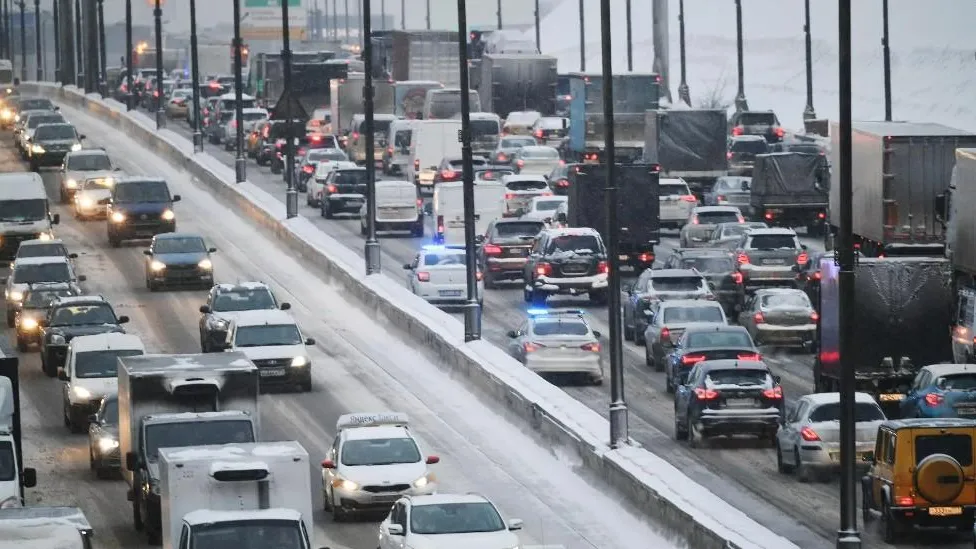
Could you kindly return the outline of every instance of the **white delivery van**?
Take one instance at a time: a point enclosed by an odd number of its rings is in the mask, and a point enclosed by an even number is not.
[[[437,244],[464,245],[463,182],[448,182],[439,184],[435,187],[432,202],[432,215],[428,217],[429,232]],[[475,235],[485,235],[489,222],[502,217],[505,207],[506,187],[498,182],[476,181],[474,185],[475,219]]]
[[[434,186],[434,178],[441,161],[446,157],[461,157],[461,144],[458,138],[461,130],[461,122],[458,118],[449,120],[431,120],[419,121],[413,131],[410,144],[410,160],[406,167],[406,180],[414,182],[422,193],[430,194]]]
[[[410,162],[410,148],[413,131],[420,121],[409,119],[399,119],[391,122],[387,142],[387,147],[383,154],[384,172],[389,175],[400,175],[406,173],[406,167]]]
[[[423,201],[418,195],[416,186],[411,182],[403,180],[375,181],[376,210],[376,231],[409,231],[413,237],[422,237],[424,233],[423,212]],[[364,237],[367,233],[367,204],[364,203],[360,211],[361,233]]]

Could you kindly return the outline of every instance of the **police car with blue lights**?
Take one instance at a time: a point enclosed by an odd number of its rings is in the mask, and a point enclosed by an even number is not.
[[[510,354],[522,362],[530,370],[542,376],[571,376],[581,378],[597,386],[603,383],[603,363],[599,332],[592,330],[586,319],[584,311],[576,309],[529,309],[527,318],[518,329],[508,332],[509,341],[508,348]]]
[[[340,521],[352,512],[387,512],[397,500],[406,495],[423,495],[436,493],[437,479],[427,466],[440,462],[437,456],[424,456],[410,429],[408,415],[401,413],[358,413],[343,415],[337,420],[335,441],[322,464],[322,488],[325,511],[331,511],[335,520]]]
[[[407,285],[414,294],[433,304],[443,306],[454,306],[463,305],[467,300],[467,281],[466,252],[464,246],[448,245],[430,245],[424,247],[417,253],[412,262],[403,265],[403,269],[407,272]],[[483,302],[484,288],[483,273],[479,270],[476,274],[477,286],[477,298],[479,303]]]

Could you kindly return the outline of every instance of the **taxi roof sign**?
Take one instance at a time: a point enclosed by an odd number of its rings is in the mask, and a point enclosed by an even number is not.
[[[383,413],[367,413],[345,414],[340,416],[336,425],[336,430],[355,428],[385,426],[399,426],[404,427],[408,426],[409,422],[408,416],[403,413],[389,412]]]

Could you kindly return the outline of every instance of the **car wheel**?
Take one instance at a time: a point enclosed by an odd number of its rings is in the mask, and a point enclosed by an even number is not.
[[[598,291],[590,292],[589,295],[592,304],[599,306],[606,305],[608,299],[608,295],[606,290],[600,290]]]
[[[687,420],[686,426],[687,434],[687,440],[689,447],[696,448],[701,447],[703,441],[701,435],[695,428],[695,426],[690,416]]]
[[[340,506],[333,503],[332,506],[332,513],[333,521],[337,523],[345,522],[346,517],[346,513]]]
[[[302,393],[303,392],[311,392],[312,390],[312,381],[310,377],[309,379],[305,380],[302,381],[299,386]]]
[[[776,453],[777,463],[777,469],[779,473],[784,474],[788,474],[794,471],[794,466],[785,462],[782,454],[782,450],[778,444],[777,444],[775,449]]]
[[[137,531],[142,531],[145,526],[142,519],[141,511],[139,505],[138,496],[133,498],[132,505],[132,516],[134,529]]]
[[[896,544],[901,540],[902,534],[902,527],[897,523],[897,519],[890,510],[889,506],[886,502],[883,506],[881,514],[883,523],[882,525],[883,539],[885,543],[892,544]]]
[[[680,441],[684,441],[688,440],[688,435],[687,424],[683,425],[677,420],[677,410],[675,410],[674,431],[674,436],[675,440]]]
[[[29,346],[28,342],[23,339],[18,337],[17,340],[17,350],[22,353],[29,352]]]
[[[626,320],[624,320],[623,325],[623,337],[625,341],[634,341],[635,332],[633,327],[626,324]]]
[[[523,298],[525,303],[532,303],[534,298],[533,291],[530,287],[526,286],[523,290]]]
[[[862,483],[862,497],[861,508],[862,522],[866,524],[875,517],[871,511],[870,499],[867,491],[870,490],[870,486],[863,486],[867,483]]]
[[[666,393],[673,394],[675,390],[671,373],[670,369],[666,368]]]
[[[646,341],[644,335],[644,331],[639,329],[635,323],[634,332],[634,341],[636,345],[641,346],[646,345]]]
[[[334,215],[331,210],[330,201],[323,201],[322,212],[322,216],[328,219],[333,219]]]
[[[812,481],[812,477],[811,472],[807,466],[803,464],[798,448],[794,448],[794,471],[799,482],[804,483],[808,483]]]

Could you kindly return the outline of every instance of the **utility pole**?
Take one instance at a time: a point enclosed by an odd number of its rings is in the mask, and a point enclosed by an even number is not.
[[[363,45],[363,17],[362,4],[357,0],[357,16],[359,20],[357,27],[357,35],[358,43],[361,53]]]
[[[687,82],[686,71],[686,52],[685,29],[685,21],[684,0],[679,0],[679,43],[680,65],[680,81],[678,89],[679,100],[683,102],[688,106],[691,107],[690,90]]]
[[[98,87],[101,94],[107,95],[105,88],[108,84],[107,79],[107,62],[106,37],[104,21],[104,0],[97,0],[97,7],[99,46],[99,70]]]
[[[381,250],[376,233],[376,190],[375,141],[375,127],[372,43],[370,39],[371,31],[371,0],[360,0],[362,4],[363,22],[363,32],[366,36],[364,44],[363,57],[365,63],[363,92],[365,127],[364,144],[366,153],[367,193],[366,199],[367,231],[364,256],[367,275],[378,274],[381,270]]]
[[[290,106],[292,94],[292,71],[288,6],[288,1],[281,2],[283,48],[281,52],[281,57],[283,64],[283,84],[284,90],[283,97],[286,101],[285,144],[285,161],[284,174],[286,182],[286,217],[290,219],[298,216],[298,201],[294,178],[295,148],[295,130],[293,122],[295,113],[291,112]],[[347,38],[348,36],[348,0],[346,0]]]
[[[431,30],[431,0],[426,0],[426,29]]]
[[[628,72],[633,72],[633,45],[632,22],[632,9],[631,0],[626,0],[625,3],[626,31],[627,61]]]
[[[502,0],[497,0],[496,14],[497,20],[497,29],[501,31],[503,27],[502,12]],[[466,23],[465,26],[466,29]]]
[[[18,2],[20,21],[20,33],[21,67],[21,80],[22,82],[27,80],[27,74],[26,23],[25,0],[19,0]]]
[[[86,59],[85,76],[85,89],[86,93],[94,93],[98,91],[98,81],[100,69],[100,57],[99,53],[97,15],[96,0],[84,0],[84,14]]]
[[[541,36],[540,13],[540,4],[539,0],[535,0],[534,5],[534,15],[535,33],[535,37],[536,47],[537,53],[541,53]]]
[[[163,95],[162,84],[164,79],[163,64],[162,16],[162,6],[163,0],[155,0],[155,6],[153,11],[155,30],[155,36],[156,78],[157,82],[155,91],[156,121],[157,129],[165,128],[165,113],[163,107]]]
[[[334,40],[338,42],[338,21],[337,0],[332,0],[332,35]]]
[[[61,53],[60,36],[59,5],[59,0],[52,0],[53,35],[54,68],[54,82],[61,82]]]
[[[75,0],[74,5],[75,50],[77,60],[75,73],[72,77],[77,87],[84,88],[84,83],[81,77],[84,70],[84,47],[82,41],[83,37],[82,26],[83,13],[81,7],[80,0]]]
[[[606,201],[607,258],[609,266],[608,282],[609,332],[611,388],[611,399],[609,411],[610,427],[610,447],[618,448],[628,442],[628,413],[624,395],[621,316],[621,299],[619,269],[619,233],[617,187],[615,149],[615,125],[607,123],[604,130],[605,148],[604,162],[607,166],[607,177],[605,185]],[[611,20],[610,0],[601,0],[601,13],[602,73],[603,87],[602,92],[604,119],[610,121],[614,120]]]
[[[2,30],[3,35],[2,43],[0,43],[0,47],[3,51],[3,58],[13,61],[13,57],[11,43],[11,30],[9,24],[10,17],[8,0],[0,0],[0,17],[2,17],[2,21],[0,21],[0,30]]]
[[[891,64],[889,36],[889,4],[888,0],[882,0],[882,10],[883,32],[882,42],[883,50],[884,101],[885,101],[885,121],[892,121],[892,101],[891,78]]]
[[[386,0],[381,0],[381,19],[380,26],[381,30],[386,30]],[[364,33],[368,39],[370,33]]]
[[[813,82],[812,59],[812,44],[811,27],[810,0],[804,0],[804,4],[805,22],[804,26],[805,42],[805,58],[806,80],[806,105],[803,115],[803,120],[811,120],[816,118],[816,115],[813,104]]]
[[[471,140],[470,107],[470,90],[467,41],[466,0],[457,0],[458,27],[459,68],[460,72],[459,85],[461,92],[461,131],[458,137],[461,141],[462,161],[463,203],[466,276],[466,301],[464,305],[464,336],[465,342],[481,340],[481,307],[478,294],[475,231],[475,212],[473,164],[473,154]],[[499,28],[501,28],[500,11],[499,5]]]
[[[125,25],[126,47],[126,90],[125,99],[127,111],[133,110],[133,91],[134,83],[133,52],[134,48],[133,41],[132,18],[132,0],[125,0]]]
[[[584,6],[585,0],[578,0],[578,13],[580,45],[579,44],[580,58],[580,72],[586,72],[586,52],[585,21],[585,11]]]
[[[748,104],[745,96],[744,87],[744,62],[743,39],[742,16],[742,9],[741,0],[735,0],[736,16],[736,23],[737,39],[736,38],[737,56],[738,90],[735,100],[736,112],[748,111]]]
[[[838,0],[839,40],[839,176],[840,210],[839,245],[836,256],[839,268],[838,282],[839,302],[839,347],[841,368],[840,391],[840,447],[841,469],[840,508],[840,528],[837,534],[837,549],[860,549],[861,541],[857,526],[857,476],[855,460],[856,442],[855,389],[855,368],[853,350],[860,343],[853,340],[853,325],[856,305],[855,282],[855,258],[853,227],[852,119],[851,0]]]
[[[196,12],[196,0],[189,0],[190,18],[190,25],[191,33],[190,37],[191,53],[191,78],[193,83],[192,106],[194,117],[193,132],[192,139],[195,152],[203,152],[203,143],[201,131],[201,99],[198,42]],[[131,57],[131,43],[130,45],[130,55]]]
[[[246,181],[246,158],[244,154],[243,99],[242,53],[243,45],[241,37],[241,19],[240,0],[233,0],[233,24],[234,36],[233,40],[234,58],[235,102],[235,118],[236,148],[235,167],[236,183],[242,183]]]
[[[60,76],[62,85],[69,85],[74,83],[74,75],[76,71],[75,64],[75,54],[72,48],[75,43],[73,35],[71,0],[58,0],[59,4],[59,18],[60,30],[59,28],[60,39],[58,43],[59,48],[63,48],[61,56],[61,71]],[[128,87],[131,91],[131,80]]]
[[[401,30],[406,30],[406,0],[401,0]]]
[[[40,9],[40,0],[34,0],[35,48],[36,72],[36,80],[41,81],[44,79],[42,59],[42,35]]]
[[[344,18],[345,20],[345,40],[348,45],[351,40],[351,24],[350,19],[349,0],[344,0],[345,6]]]

